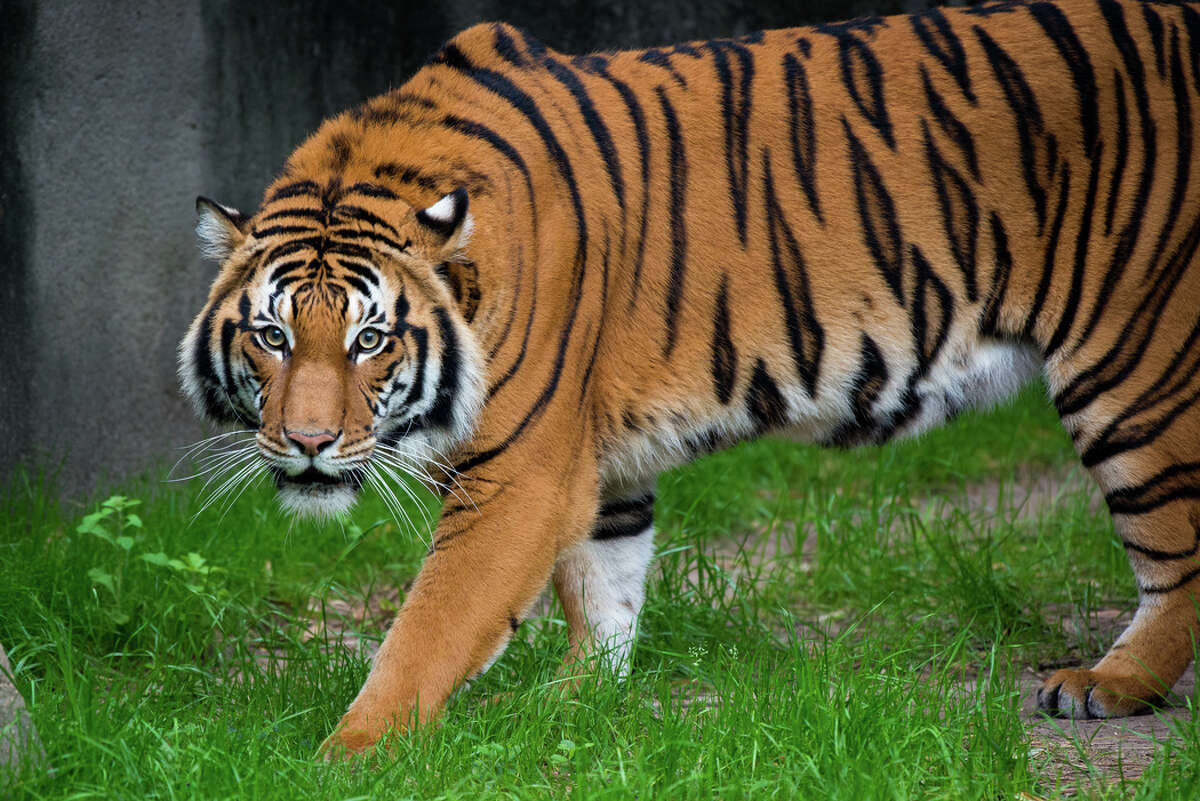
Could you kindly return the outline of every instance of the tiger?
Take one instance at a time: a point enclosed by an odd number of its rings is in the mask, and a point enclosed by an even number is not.
[[[1101,489],[1136,579],[1139,603],[1131,623],[1094,667],[1058,669],[1036,692],[1037,707],[1049,716],[1096,719],[1134,714],[1160,701],[1192,660],[1200,584],[1200,188],[1193,157],[1200,113],[1200,4],[1125,0],[1000,0],[981,5],[788,29],[640,50],[563,55],[507,23],[477,24],[451,39],[404,85],[328,120],[291,155],[252,216],[202,197],[197,202],[202,249],[222,266],[179,351],[181,384],[204,416],[249,427],[284,508],[301,515],[340,515],[363,488],[404,469],[443,495],[430,549],[358,693],[325,744],[326,754],[354,754],[436,719],[450,696],[497,660],[543,590],[552,583],[569,625],[564,668],[598,661],[610,675],[627,676],[653,545],[657,474],[761,434],[784,432],[811,443],[845,447],[915,435],[968,409],[997,402],[1040,376],[1085,468]]]

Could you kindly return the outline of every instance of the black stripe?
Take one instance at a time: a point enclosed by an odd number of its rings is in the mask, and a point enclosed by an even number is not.
[[[405,252],[411,244],[410,239],[401,242],[396,239],[375,231],[358,228],[352,228],[344,226],[339,226],[329,230],[328,235],[343,240],[361,239],[375,242],[400,252]],[[332,252],[333,249],[344,246],[349,247],[352,243],[344,242],[335,242],[327,252]]]
[[[926,100],[939,126],[945,134],[959,149],[962,153],[972,177],[977,181],[981,180],[973,138],[969,130],[946,106],[944,100],[934,87],[923,64],[920,68]]]
[[[359,182],[352,185],[345,190],[345,194],[360,194],[376,198],[392,200],[398,199],[397,195],[389,189],[379,185],[366,182]]]
[[[990,289],[981,319],[980,328],[982,333],[993,336],[1000,336],[1007,332],[1000,330],[999,319],[1007,290],[1012,264],[1012,258],[1009,250],[1007,234],[997,213],[992,211],[990,219],[993,242],[994,264]]]
[[[339,204],[334,209],[334,217],[350,219],[368,223],[384,229],[394,236],[399,237],[399,233],[395,227],[385,220],[367,209],[358,206],[346,204]]]
[[[280,235],[305,234],[310,234],[319,233],[318,229],[309,226],[291,225],[276,225],[263,228],[257,228],[252,231],[252,235],[257,238],[263,238]]]
[[[1123,77],[1119,70],[1114,69],[1114,87],[1116,99],[1117,121],[1117,150],[1113,169],[1105,220],[1105,236],[1111,236],[1116,205],[1121,195],[1121,184],[1128,157],[1129,131],[1127,104]],[[1102,296],[1107,297],[1111,291],[1111,287]]]
[[[1188,191],[1192,153],[1193,126],[1188,92],[1180,55],[1178,30],[1173,25],[1171,37],[1170,75],[1176,110],[1176,122],[1177,142],[1174,180],[1171,192],[1171,203],[1152,256],[1146,271],[1147,278],[1156,267],[1167,246],[1170,235],[1175,228]],[[1200,54],[1192,53],[1193,60],[1200,58]]]
[[[1138,189],[1129,204],[1131,215],[1119,237],[1091,314],[1078,339],[1081,343],[1089,340],[1109,297],[1123,273],[1136,244],[1143,221],[1154,173],[1157,148],[1156,124],[1150,113],[1144,68],[1136,46],[1125,25],[1123,8],[1112,0],[1098,0],[1114,42],[1122,56],[1133,90],[1138,111],[1143,148],[1143,166]],[[1118,93],[1119,100],[1123,99],[1123,93]]]
[[[542,412],[557,390],[582,296],[586,252],[587,228],[583,207],[573,169],[567,156],[533,99],[505,76],[490,69],[474,66],[454,44],[446,46],[434,61],[459,72],[503,99],[524,116],[534,128],[563,178],[570,195],[577,225],[576,251],[569,294],[570,304],[559,341],[549,380],[521,421],[501,442],[489,449],[468,456],[455,468],[461,473],[489,461],[504,452]]]
[[[272,284],[278,281],[287,273],[308,264],[308,259],[299,259],[277,264],[272,270],[268,277],[268,283]]]
[[[268,264],[273,263],[279,259],[302,250],[310,249],[319,251],[323,248],[324,238],[320,236],[312,236],[283,242],[266,252],[261,263]]]
[[[278,219],[293,217],[313,220],[323,225],[328,223],[328,216],[326,212],[320,209],[306,207],[304,208],[287,208],[270,213],[260,218],[260,222],[265,222]]]
[[[1149,31],[1154,52],[1156,65],[1159,76],[1164,76],[1166,68],[1164,41],[1164,28],[1162,20],[1153,10],[1148,3],[1140,3],[1143,17]]]
[[[433,314],[436,319],[441,346],[440,351],[440,368],[437,387],[433,404],[429,411],[425,413],[422,425],[446,428],[451,425],[453,416],[454,398],[460,387],[460,378],[462,367],[458,337],[448,313],[442,307],[438,306],[433,309]]]
[[[329,139],[329,149],[331,153],[331,161],[330,166],[333,172],[338,173],[344,170],[348,164],[353,148],[358,142],[345,132],[337,132]]]
[[[799,245],[787,223],[775,192],[769,152],[763,148],[764,193],[773,270],[789,341],[798,375],[810,396],[815,397],[824,342],[823,330],[816,317],[812,301],[806,267]]]
[[[1077,376],[1055,396],[1054,401],[1060,415],[1072,414],[1084,408],[1096,397],[1124,381],[1139,364],[1157,328],[1164,307],[1173,294],[1200,242],[1200,218],[1198,218],[1168,263],[1167,269],[1157,276],[1146,295],[1124,327],[1124,333],[1105,355]]]
[[[402,329],[398,325],[396,333],[402,333],[406,332],[412,337],[415,347],[416,354],[414,362],[416,366],[416,371],[413,383],[404,400],[404,406],[411,408],[422,398],[425,386],[425,375],[428,357],[428,333],[423,327],[405,324]]]
[[[1140,545],[1129,540],[1122,538],[1122,544],[1125,549],[1135,552],[1154,561],[1170,561],[1193,558],[1200,550],[1200,530],[1194,530],[1194,543],[1190,548],[1173,551],[1167,551]]]
[[[528,206],[535,242],[537,239],[538,221],[536,197],[529,168],[520,153],[504,138],[483,124],[452,115],[447,115],[442,120],[443,125],[463,135],[485,142],[508,160],[521,173],[530,201]]]
[[[746,245],[748,174],[748,128],[751,111],[754,64],[753,57],[749,49],[730,40],[713,40],[705,43],[702,47],[713,54],[718,82],[721,88],[720,101],[725,137],[726,172],[740,244]],[[737,69],[733,67],[731,56],[736,59]],[[737,85],[735,89],[735,72],[737,72]]]
[[[348,271],[351,272],[375,286],[378,287],[380,282],[376,271],[370,268],[351,261],[339,261],[339,266]]]
[[[854,420],[839,426],[829,439],[829,443],[841,447],[848,447],[862,443],[876,441],[881,432],[879,424],[874,417],[873,408],[887,384],[889,374],[885,362],[874,340],[862,332],[860,343],[860,367],[854,379],[849,393]]]
[[[903,248],[894,202],[888,193],[878,170],[872,162],[866,150],[854,134],[848,122],[843,118],[842,122],[848,145],[858,209],[863,231],[863,239],[875,265],[895,295],[898,303],[903,304],[902,282]]]
[[[934,142],[926,122],[922,120],[927,158],[942,217],[943,227],[948,239],[952,256],[963,278],[967,301],[972,303],[976,301],[978,294],[976,282],[976,257],[979,221],[979,213],[974,195],[967,183],[956,170],[943,159]]]
[[[632,309],[639,293],[649,218],[650,186],[650,139],[644,112],[636,95],[629,85],[609,73],[607,58],[597,55],[575,57],[573,64],[609,83],[620,95],[633,124],[638,151],[642,188],[641,205],[631,285],[631,292],[627,306]],[[623,228],[622,241],[622,255],[624,255],[626,244],[626,234]]]
[[[1200,319],[1198,319],[1187,338],[1176,352],[1173,359],[1154,384],[1140,394],[1137,399],[1112,420],[1082,454],[1081,460],[1089,467],[1122,452],[1145,446],[1160,437],[1183,412],[1187,411],[1200,397],[1200,389],[1195,389],[1180,398],[1180,394],[1188,389],[1200,370]],[[1173,405],[1164,410],[1156,409],[1173,401]],[[1138,422],[1129,422],[1139,418]]]
[[[551,75],[568,90],[574,99],[604,163],[618,205],[623,213],[625,206],[625,191],[618,152],[610,133],[586,89],[578,77],[570,68],[551,58],[545,58],[543,63]]]
[[[655,90],[662,110],[668,142],[670,178],[670,202],[669,215],[671,238],[670,274],[666,299],[666,335],[661,353],[668,358],[674,347],[677,333],[678,313],[683,294],[686,260],[687,234],[684,219],[686,198],[687,162],[680,125],[673,107],[667,97],[664,88],[660,85]]]
[[[524,69],[530,67],[530,62],[520,50],[513,39],[508,33],[504,24],[493,24],[493,47],[502,58],[517,68]]]
[[[605,70],[597,73],[599,77],[609,82],[620,94],[633,123],[638,149],[642,187],[642,199],[633,270],[632,288],[628,308],[632,309],[639,292],[649,218],[651,164],[650,163],[650,139],[644,112],[633,90],[622,81],[612,76]]]
[[[407,184],[413,184],[432,193],[442,195],[448,187],[442,185],[437,178],[422,173],[417,167],[394,162],[388,162],[376,166],[373,171],[375,176],[380,178],[385,177]],[[438,176],[444,180],[448,180],[449,176]]]
[[[266,201],[264,205],[268,204],[281,199],[299,196],[303,195],[308,196],[320,197],[320,191],[318,187],[314,182],[305,180],[285,185],[273,191]]]
[[[1200,462],[1188,462],[1172,465],[1139,484],[1120,488],[1106,493],[1105,500],[1112,514],[1141,514],[1155,509],[1177,500],[1200,498]]]
[[[393,310],[396,321],[395,327],[392,333],[398,336],[409,327],[407,319],[410,307],[403,290],[397,295]]]
[[[1034,293],[1021,335],[1024,339],[1032,339],[1038,318],[1046,300],[1053,275],[1059,240],[1061,233],[1070,192],[1070,174],[1069,163],[1063,162],[1061,170],[1062,176],[1059,200],[1046,247],[1041,276],[1038,286]]]
[[[1188,5],[1181,5],[1183,21],[1188,34],[1189,42],[1184,51],[1195,54],[1200,51],[1200,12]],[[1192,57],[1191,62],[1191,70],[1196,93],[1200,93],[1200,58]]]
[[[537,310],[537,282],[533,281],[531,285],[530,294],[530,307],[526,319],[525,327],[519,351],[517,356],[508,370],[489,387],[486,398],[490,400],[518,371],[525,359],[532,326]]]
[[[1039,225],[1039,236],[1044,228],[1046,217],[1046,188],[1043,184],[1043,176],[1048,182],[1056,171],[1050,151],[1054,150],[1053,137],[1045,132],[1043,120],[1036,98],[1015,61],[980,26],[974,26],[974,32],[981,43],[1013,115],[1019,140],[1023,173],[1028,192],[1033,201]],[[1039,141],[1047,151],[1039,154]]]
[[[221,422],[234,422],[237,418],[236,413],[227,401],[227,397],[215,368],[211,353],[213,328],[219,308],[228,296],[228,292],[214,299],[202,319],[192,355],[192,359],[202,394],[202,399],[205,411],[212,419]]]
[[[220,346],[223,363],[223,384],[227,401],[233,406],[239,405],[232,371],[232,343],[238,327],[233,320],[225,319],[222,324],[220,335]]]
[[[1140,593],[1147,594],[1165,594],[1181,588],[1200,575],[1200,567],[1197,567],[1181,576],[1177,581],[1166,585],[1142,585],[1139,581],[1138,588]]]
[[[667,70],[675,80],[681,88],[687,88],[687,83],[683,76],[676,71],[670,60],[670,56],[665,52],[657,48],[653,48],[642,52],[638,59],[641,62],[649,64]]]
[[[839,51],[839,62],[842,80],[849,95],[864,117],[881,135],[889,148],[895,149],[895,140],[884,94],[882,67],[867,44],[848,32],[841,30],[835,35]]]
[[[1091,171],[1084,205],[1081,213],[1079,230],[1077,235],[1071,283],[1058,325],[1044,349],[1044,355],[1049,356],[1055,353],[1064,342],[1077,316],[1079,303],[1082,296],[1083,283],[1098,188],[1103,150],[1102,143],[1097,149],[1091,162]]]
[[[365,297],[370,297],[370,288],[367,283],[356,276],[352,275],[343,275],[339,279],[353,288]]]
[[[588,392],[591,377],[598,355],[608,314],[608,293],[610,262],[610,238],[607,228],[604,233],[601,262],[601,295],[599,301],[600,314],[599,321],[594,331],[589,328],[588,333],[584,336],[591,339],[591,353],[584,371],[579,382],[579,409],[582,413],[584,404],[588,398]]]
[[[790,53],[786,53],[783,60],[784,77],[788,95],[789,117],[789,128],[793,165],[809,205],[820,224],[825,225],[816,186],[816,153],[815,116],[807,74],[802,64]]]
[[[967,99],[974,105],[976,101],[968,71],[968,61],[961,42],[950,26],[944,15],[936,9],[910,16],[910,21],[916,34],[925,47],[943,66],[954,79]]]
[[[591,533],[591,539],[600,541],[639,535],[653,527],[653,513],[654,495],[648,495],[639,498],[609,503],[601,508]]]
[[[1044,2],[1038,2],[1030,6],[1030,12],[1053,42],[1070,70],[1080,106],[1080,116],[1086,154],[1092,158],[1098,158],[1099,116],[1098,101],[1099,93],[1089,56],[1062,11],[1055,6]]]
[[[363,260],[370,261],[375,254],[369,249],[352,243],[341,241],[328,241],[324,249],[325,252],[331,255],[342,255],[355,257]]]
[[[737,370],[737,356],[730,332],[730,320],[728,302],[728,276],[723,273],[715,305],[711,354],[713,382],[716,395],[721,404],[728,404],[732,396]]]
[[[648,508],[652,508],[656,497],[652,493],[634,498],[608,502],[602,506],[598,515],[602,517],[644,512]]]
[[[747,411],[755,423],[756,432],[760,433],[783,426],[787,421],[787,405],[774,380],[767,371],[764,361],[760,358],[756,363],[745,398]]]
[[[916,348],[918,367],[917,376],[924,376],[936,358],[947,337],[953,316],[953,296],[915,244],[911,248],[911,256],[914,267],[914,283],[911,299],[910,322]]]

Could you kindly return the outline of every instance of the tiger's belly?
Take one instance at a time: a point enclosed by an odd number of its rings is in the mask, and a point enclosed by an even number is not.
[[[627,421],[621,434],[606,448],[601,470],[602,498],[619,498],[651,487],[658,473],[745,440],[767,433],[781,434],[806,443],[846,447],[860,444],[879,443],[924,432],[971,408],[986,407],[1010,397],[1038,374],[1043,362],[1033,347],[987,339],[945,347],[939,359],[918,379],[912,365],[883,365],[887,374],[870,393],[870,403],[862,403],[863,365],[855,361],[840,371],[833,368],[821,378],[815,398],[810,396],[800,384],[775,383],[779,393],[769,402],[776,407],[775,424],[765,427],[752,379],[740,402],[716,405],[707,399],[656,406],[634,421]]]

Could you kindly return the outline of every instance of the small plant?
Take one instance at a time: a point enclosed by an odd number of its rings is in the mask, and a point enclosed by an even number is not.
[[[128,597],[124,591],[135,549],[145,544],[144,524],[139,515],[130,510],[142,503],[138,500],[115,494],[103,502],[98,510],[85,516],[75,530],[79,533],[92,535],[107,543],[120,553],[120,562],[108,569],[95,565],[86,572],[93,584],[106,589],[111,599],[109,603],[101,602],[102,611],[114,623],[121,625],[130,621]],[[205,598],[211,595],[209,588],[212,577],[224,570],[209,564],[201,554],[192,551],[179,558],[172,557],[161,551],[137,553],[137,559],[144,563],[165,569],[191,594]]]
[[[142,501],[115,494],[103,502],[99,510],[85,516],[75,530],[79,533],[92,535],[122,552],[122,561],[112,572],[98,566],[88,569],[87,574],[94,584],[107,589],[112,598],[111,605],[102,605],[104,613],[115,623],[120,625],[129,621],[130,617],[122,606],[122,591],[124,579],[129,563],[131,550],[142,535],[143,523],[140,517],[130,510]]]
[[[216,573],[223,572],[221,568],[208,565],[206,559],[196,552],[190,552],[181,558],[172,558],[161,552],[142,553],[140,557],[144,562],[171,570],[183,581],[184,587],[193,593],[199,595],[204,593],[210,576]]]

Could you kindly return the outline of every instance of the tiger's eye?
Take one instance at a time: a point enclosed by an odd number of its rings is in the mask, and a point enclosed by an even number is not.
[[[359,349],[363,352],[368,352],[373,350],[378,347],[382,340],[380,333],[376,329],[366,328],[359,333],[356,341]]]
[[[277,326],[269,326],[261,330],[261,335],[265,343],[270,347],[276,349],[281,349],[286,343],[286,336],[283,330]]]

